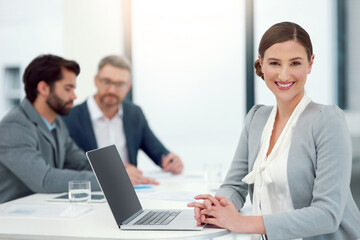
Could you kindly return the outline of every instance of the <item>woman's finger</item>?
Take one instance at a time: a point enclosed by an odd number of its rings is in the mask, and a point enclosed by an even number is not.
[[[218,222],[216,218],[207,218],[205,217],[202,222],[204,223],[211,224],[218,226]]]
[[[229,201],[226,197],[222,196],[215,196],[215,197],[219,202],[221,205],[221,206],[225,206],[224,207],[228,205],[230,203],[230,199]]]
[[[204,204],[207,209],[210,210],[212,205],[218,206],[219,205],[219,201],[216,198],[209,194],[202,194],[195,196],[195,199],[202,199],[204,200]]]
[[[200,214],[203,215],[214,217],[216,217],[216,212],[212,209],[210,210],[206,209],[202,209],[201,211],[200,209]]]
[[[192,202],[187,204],[188,207],[192,207],[205,208],[205,207],[204,203],[198,202]]]

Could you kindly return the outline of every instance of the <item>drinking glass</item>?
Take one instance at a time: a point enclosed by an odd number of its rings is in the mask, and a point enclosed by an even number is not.
[[[222,177],[222,165],[217,163],[208,163],[204,165],[204,177],[206,182],[207,188],[210,191],[216,191],[220,186],[223,180]]]
[[[69,181],[68,187],[69,197],[69,201],[72,203],[87,203],[90,201],[91,193],[91,183],[90,181],[82,180],[72,180],[74,181]]]

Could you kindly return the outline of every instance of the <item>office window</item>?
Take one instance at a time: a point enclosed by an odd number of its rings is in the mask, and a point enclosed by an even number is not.
[[[142,106],[152,128],[164,143],[173,151],[180,154],[186,165],[192,168],[202,170],[204,162],[224,162],[224,170],[230,165],[244,122],[245,106],[245,2],[236,0],[176,0],[172,1],[164,0],[133,0],[132,5],[132,50],[134,86],[133,91],[133,101]],[[140,164],[147,162],[139,160]]]
[[[346,63],[344,67],[346,72],[346,87],[344,90],[344,95],[346,98],[346,115],[352,138],[353,150],[353,158],[351,188],[355,201],[360,209],[360,134],[360,94],[359,96],[360,86],[358,65],[358,61],[360,50],[359,41],[360,43],[360,30],[358,26],[360,19],[359,13],[360,11],[360,1],[356,0],[345,1],[344,12],[345,12],[344,16],[346,25],[346,33],[344,41],[346,45]],[[344,79],[339,78],[339,85]]]
[[[345,42],[347,47],[346,50],[346,78],[347,85],[345,94],[347,102],[348,103],[346,107],[349,111],[356,112],[360,113],[360,85],[358,61],[359,56],[360,52],[360,30],[359,26],[360,18],[359,11],[360,13],[360,1],[356,0],[345,1],[346,4],[345,7],[346,14],[344,15],[346,24],[347,22],[346,37]],[[339,79],[340,82],[344,79]]]
[[[4,68],[4,88],[5,103],[6,109],[9,109],[19,104],[23,95],[22,90],[22,84],[20,74],[20,67],[16,66],[10,66]]]

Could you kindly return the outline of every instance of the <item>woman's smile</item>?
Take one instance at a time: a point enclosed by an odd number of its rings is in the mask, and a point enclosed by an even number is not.
[[[285,82],[276,81],[275,83],[280,90],[287,90],[291,88],[295,83],[295,81],[291,82],[287,82],[283,83]]]

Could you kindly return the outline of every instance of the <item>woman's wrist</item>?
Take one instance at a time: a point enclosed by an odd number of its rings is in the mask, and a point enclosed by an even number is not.
[[[239,233],[256,234],[266,234],[263,218],[262,216],[244,216],[240,214],[239,214],[236,221],[234,221],[234,225],[229,228],[230,231]]]

